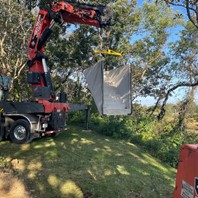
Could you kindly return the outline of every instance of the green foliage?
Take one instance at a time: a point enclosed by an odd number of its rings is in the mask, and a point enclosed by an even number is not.
[[[183,138],[181,134],[178,134],[174,127],[174,122],[163,122],[163,121],[159,123],[155,120],[149,120],[149,122],[146,118],[144,122],[144,127],[141,127],[141,130],[134,134],[132,134],[131,139],[132,142],[137,143],[144,147],[147,150],[154,156],[165,162],[170,164],[171,166],[176,167],[178,160],[178,156],[180,147],[183,142]]]
[[[8,1],[4,0],[0,0],[0,41],[1,45],[0,50],[0,67],[5,67],[11,72],[11,76],[13,79],[13,84],[14,88],[13,97],[17,100],[22,97],[23,99],[27,99],[27,94],[29,91],[29,87],[27,86],[26,75],[27,70],[26,67],[26,63],[28,59],[27,52],[27,46],[28,40],[30,36],[33,22],[32,20],[33,18],[31,12],[26,9],[21,5],[17,3],[12,0]]]
[[[0,165],[4,165],[5,163],[5,157],[1,156],[0,157]]]
[[[73,111],[69,112],[67,123],[68,124],[73,124],[78,126],[85,127],[86,118],[86,114],[85,111],[74,111],[72,112]]]
[[[170,45],[171,52],[172,58],[171,62],[172,70],[175,70],[178,78],[182,78],[185,83],[185,79],[188,82],[190,78],[191,83],[192,81],[193,83],[196,79],[196,74],[194,71],[196,70],[196,66],[198,63],[198,44],[197,46],[198,40],[198,32],[196,28],[189,22],[184,26],[184,28],[181,32],[180,38],[175,42]]]
[[[170,50],[167,48],[171,34],[171,29],[174,29],[175,26],[181,23],[181,21],[173,19],[175,14],[173,10],[169,8],[163,3],[156,7],[156,5],[154,2],[150,3],[145,2],[143,6],[139,8],[142,13],[144,13],[141,18],[141,21],[137,32],[135,35],[142,37],[137,40],[135,40],[132,46],[132,56],[134,57],[133,68],[135,78],[133,78],[133,83],[135,88],[135,94],[140,94],[144,96],[162,97],[170,82],[172,75],[168,68],[170,67],[169,63],[171,58],[166,53]]]
[[[128,130],[126,130],[126,121],[124,117],[112,116],[107,116],[103,117],[94,115],[95,116],[91,117],[91,128],[92,128],[98,132],[105,135],[117,138],[126,139],[128,139],[130,136],[130,131]]]
[[[49,65],[52,66],[52,71],[56,74],[53,78],[56,88],[61,86],[61,88],[65,90],[70,95],[70,99],[73,99],[75,95],[75,89],[70,87],[72,86],[65,84],[70,81],[64,81],[71,75],[74,80],[76,84],[76,72],[80,72],[92,65],[97,61],[103,59],[107,68],[110,69],[126,63],[130,59],[131,55],[131,45],[130,43],[131,35],[135,32],[140,21],[141,16],[140,12],[135,10],[136,1],[132,1],[130,2],[125,0],[123,1],[89,1],[89,3],[95,3],[93,4],[104,3],[110,3],[109,5],[113,10],[112,27],[111,25],[110,30],[104,29],[99,29],[86,25],[72,24],[65,24],[65,30],[62,32],[57,28],[51,38],[46,47],[46,54],[50,57],[49,61]],[[95,55],[93,52],[94,49],[111,49],[116,51],[123,52],[123,57],[108,56],[110,57],[104,57],[100,55]],[[80,83],[84,85],[84,81],[80,78]],[[108,35],[110,31],[110,35]],[[79,87],[79,83],[77,86]]]
[[[150,152],[152,155],[176,168],[178,161],[178,156],[180,147],[184,142],[184,136],[175,127],[175,121],[164,121],[159,122],[153,117],[147,116],[146,112],[148,113],[146,108],[141,107],[137,105],[135,110],[134,108],[134,114],[131,116],[100,116],[97,114],[92,114],[90,122],[90,128],[104,135],[112,137],[118,139],[125,139],[129,140],[133,143],[140,145],[146,150]]]

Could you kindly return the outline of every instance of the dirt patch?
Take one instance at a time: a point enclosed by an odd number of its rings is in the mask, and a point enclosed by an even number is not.
[[[15,177],[11,174],[10,173],[0,172],[0,193],[1,197],[6,198],[22,198],[20,197],[26,198],[30,198],[29,194],[28,193],[25,188],[25,186],[22,181]]]

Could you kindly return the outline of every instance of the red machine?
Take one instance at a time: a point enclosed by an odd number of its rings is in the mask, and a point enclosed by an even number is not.
[[[46,42],[53,31],[54,24],[56,23],[61,26],[65,23],[80,23],[101,28],[109,26],[111,18],[110,10],[108,6],[100,5],[97,6],[83,3],[72,4],[67,1],[62,1],[60,2],[52,2],[40,10],[28,45],[28,52],[30,60],[27,63],[29,68],[28,77],[28,82],[33,86],[33,95],[36,100],[29,102],[0,102],[0,114],[1,124],[0,139],[10,137],[11,141],[19,144],[28,142],[37,137],[48,134],[53,134],[65,128],[66,113],[69,111],[69,106],[65,92],[60,93],[58,102],[56,99],[50,75],[46,62],[46,57],[44,54],[44,50]]]
[[[186,145],[182,145],[180,152],[179,161],[178,167],[176,180],[176,184],[173,196],[175,198],[198,198],[198,145],[188,144],[184,144]]]

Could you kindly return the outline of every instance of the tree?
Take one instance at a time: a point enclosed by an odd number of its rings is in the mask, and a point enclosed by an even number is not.
[[[187,15],[189,19],[196,28],[198,29],[198,1],[196,0],[162,0],[164,1],[169,5],[177,6],[178,7],[182,7],[186,9]],[[158,0],[155,1],[158,2]],[[178,16],[180,16],[179,14]]]
[[[54,66],[53,69],[61,75],[56,76],[56,82],[60,81],[64,83],[68,76],[73,74],[77,71],[82,71],[86,68],[92,65],[97,61],[103,58],[106,66],[110,69],[126,63],[129,58],[131,46],[130,41],[131,34],[136,30],[139,23],[141,14],[135,11],[135,2],[131,2],[130,4],[126,1],[119,1],[110,4],[113,10],[113,15],[112,26],[108,29],[99,29],[92,27],[84,25],[75,24],[75,25],[68,24],[65,26],[67,31],[64,32],[58,36],[60,32],[55,32],[51,40],[47,45],[46,52],[50,58],[50,64]],[[94,49],[111,49],[123,52],[123,56],[118,58],[119,57],[104,57],[100,55],[95,55],[93,52]],[[108,3],[111,1],[102,1],[96,3]],[[90,3],[94,3],[94,1],[90,1]]]
[[[194,100],[195,88],[197,87],[198,83],[198,75],[197,71],[198,59],[198,32],[196,28],[189,22],[188,22],[185,27],[185,28],[182,32],[180,38],[176,43],[172,44],[172,59],[171,68],[174,73],[175,77],[176,77],[183,80],[181,80],[167,90],[164,96],[164,98],[159,116],[159,118],[163,116],[165,112],[165,108],[164,108],[166,104],[168,99],[172,92],[180,87],[189,87],[191,90],[187,92],[187,99],[185,103],[184,104],[188,105],[188,103]]]
[[[25,68],[28,58],[26,49],[27,47],[28,39],[30,36],[30,31],[32,28],[32,16],[30,12],[25,9],[20,5],[12,0],[0,0],[0,30],[1,28],[0,35],[0,63],[2,67],[6,67],[11,73],[13,78],[13,82],[15,86],[15,96],[19,95],[21,91],[21,87],[27,84],[22,77],[22,72],[26,77],[25,73]]]
[[[152,96],[155,98],[162,98],[166,89],[168,84],[172,78],[169,64],[170,60],[167,54],[168,50],[169,36],[171,35],[171,31],[180,21],[174,18],[175,12],[171,9],[167,7],[164,3],[157,7],[154,3],[144,3],[143,7],[139,8],[139,12],[144,14],[142,15],[140,24],[138,28],[138,32],[134,35],[132,35],[132,39],[136,40],[132,44],[131,53],[131,57],[130,59],[133,66],[133,87],[134,97],[141,96],[145,97],[148,96]],[[139,39],[134,38],[138,37]]]
[[[68,31],[64,32],[59,38],[57,33],[48,44],[47,49],[48,56],[51,58],[54,68],[60,75],[56,76],[56,82],[64,82],[73,71],[80,71],[94,64],[95,59],[100,59],[104,57],[93,55],[93,49],[100,48],[109,48],[114,50],[123,52],[122,58],[112,57],[105,57],[105,65],[106,63],[108,69],[124,64],[133,64],[133,87],[134,97],[151,95],[157,97],[163,98],[167,87],[167,85],[172,77],[170,69],[169,58],[163,49],[168,46],[167,45],[170,33],[166,30],[178,24],[181,20],[175,19],[175,13],[163,3],[160,7],[156,7],[154,3],[151,4],[145,3],[142,8],[135,8],[135,2],[128,3],[128,1],[117,1],[110,4],[113,10],[113,19],[109,35],[109,30],[105,30],[99,31],[95,28],[83,25],[67,26]],[[132,44],[131,38],[135,37],[141,35],[142,37]],[[102,1],[101,3],[110,3],[107,1]]]

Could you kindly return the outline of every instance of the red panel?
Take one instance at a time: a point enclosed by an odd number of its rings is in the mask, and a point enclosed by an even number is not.
[[[45,113],[50,113],[58,111],[63,112],[69,112],[70,106],[69,108],[69,103],[62,103],[50,102],[46,100],[39,99],[38,102],[44,105]]]
[[[176,184],[175,189],[173,195],[174,198],[198,198],[198,145],[186,144],[184,145],[182,145],[180,152],[179,161],[176,179]]]

